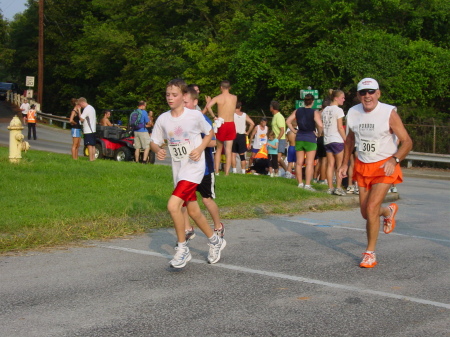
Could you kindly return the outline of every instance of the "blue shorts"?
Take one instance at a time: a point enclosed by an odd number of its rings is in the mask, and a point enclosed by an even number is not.
[[[288,151],[287,157],[288,163],[295,162],[296,162],[296,151],[295,146],[289,146]]]
[[[73,138],[80,138],[81,136],[81,129],[72,128],[71,130],[71,134]]]
[[[334,142],[336,143],[330,143],[325,145],[325,148],[326,152],[330,152],[334,154],[338,154],[344,150],[344,143],[338,143]]]
[[[84,136],[84,145],[87,146],[89,145],[94,146],[96,145],[96,138],[95,133],[85,133]]]

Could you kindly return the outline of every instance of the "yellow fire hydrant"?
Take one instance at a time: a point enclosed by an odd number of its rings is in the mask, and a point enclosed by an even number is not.
[[[8,130],[10,130],[10,139],[9,154],[9,158],[11,163],[19,163],[21,158],[22,158],[21,153],[23,151],[27,151],[30,147],[29,143],[23,140],[24,136],[21,132],[24,128],[19,118],[15,116],[10,123],[10,126],[8,126]]]

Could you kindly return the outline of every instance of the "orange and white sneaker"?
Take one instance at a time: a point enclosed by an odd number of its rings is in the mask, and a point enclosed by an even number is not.
[[[384,233],[388,234],[392,232],[395,228],[396,223],[395,216],[398,210],[398,205],[394,203],[391,203],[388,207],[390,210],[390,216],[384,218],[384,228],[383,226]]]
[[[377,264],[376,257],[375,253],[370,253],[367,252],[363,253],[363,259],[360,264],[360,267],[363,268],[372,268],[376,266]]]

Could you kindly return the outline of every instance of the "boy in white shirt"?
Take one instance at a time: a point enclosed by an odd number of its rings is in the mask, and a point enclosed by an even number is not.
[[[209,247],[208,262],[212,264],[219,261],[221,252],[226,245],[226,241],[214,233],[200,209],[197,201],[196,192],[197,186],[202,181],[205,171],[205,156],[204,151],[213,136],[212,128],[205,119],[200,111],[188,109],[184,107],[185,96],[187,92],[187,86],[183,80],[175,79],[166,84],[166,99],[171,109],[159,116],[154,126],[151,141],[151,148],[159,160],[164,160],[167,151],[161,147],[166,139],[168,142],[168,146],[172,159],[172,167],[175,189],[168,202],[168,209],[174,223],[178,241],[174,258],[170,262],[170,266],[174,268],[182,268],[192,259],[185,237],[185,223],[181,207],[186,206],[189,215],[209,240]],[[206,135],[202,140],[201,133]]]

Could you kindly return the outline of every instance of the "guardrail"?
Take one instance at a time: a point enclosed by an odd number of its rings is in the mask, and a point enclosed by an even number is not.
[[[412,162],[415,161],[424,161],[435,162],[450,163],[450,155],[444,154],[437,154],[417,152],[412,152],[412,151],[406,156],[405,160],[407,160],[407,168],[411,168],[412,166]]]
[[[49,125],[52,125],[54,120],[55,121],[62,122],[63,124],[63,129],[66,129],[70,119],[69,118],[55,115],[43,113],[40,111],[38,111],[37,114],[40,120],[46,119],[49,120]]]

